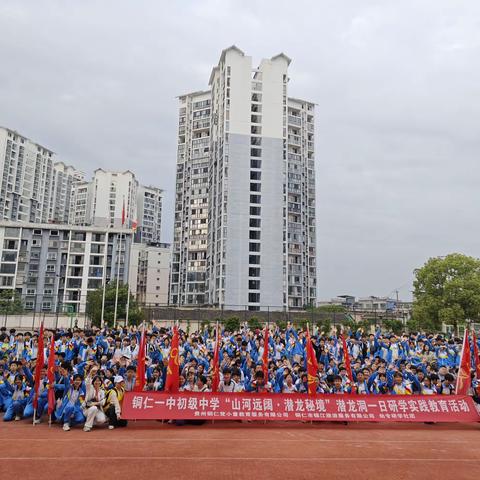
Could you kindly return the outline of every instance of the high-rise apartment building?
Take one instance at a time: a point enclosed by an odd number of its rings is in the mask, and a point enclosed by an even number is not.
[[[162,196],[163,190],[156,187],[140,185],[137,190],[137,216],[138,222],[136,239],[143,243],[147,244],[151,243],[158,244],[161,240],[161,229],[162,207]]]
[[[314,305],[316,300],[316,271],[314,137],[314,103],[288,97],[288,67],[291,61],[284,53],[261,61],[257,68],[253,68],[252,59],[234,46],[223,51],[219,62],[210,75],[209,91],[192,93],[180,97],[175,230],[172,264],[170,301],[176,304],[198,304],[205,303],[232,308],[300,308],[306,305]]]
[[[72,167],[56,161],[55,153],[12,130],[0,126],[0,219],[23,222],[63,223],[69,218],[71,193],[74,184],[83,179],[83,173]]]
[[[169,284],[169,277],[171,257],[171,248],[170,244],[162,243],[153,244],[137,243],[133,243],[131,249],[129,277],[130,292],[134,295],[139,303],[143,305],[160,306],[168,304]]]
[[[134,174],[130,171],[120,172],[108,171],[97,168],[91,181],[84,181],[76,184],[73,191],[69,222],[78,225],[94,225],[104,227],[120,228],[122,224],[122,215],[124,215],[124,228],[131,228],[136,222],[137,226],[136,241],[143,243],[159,243],[161,233],[162,199],[162,190],[156,187],[140,185]]]
[[[206,288],[207,256],[208,214],[210,152],[211,95],[209,91],[199,91],[179,97],[180,105],[179,118],[174,232],[174,245],[172,254],[171,291],[171,303],[191,305],[208,303]]]

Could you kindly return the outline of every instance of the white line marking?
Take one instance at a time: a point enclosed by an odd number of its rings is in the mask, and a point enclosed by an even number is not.
[[[227,440],[230,442],[248,441],[249,443],[256,442],[269,442],[274,441],[270,438],[259,439],[231,437],[205,438],[200,436],[186,438],[182,437],[174,438],[134,438],[130,439],[124,438],[114,438],[115,443],[120,442],[126,443],[141,442],[191,442],[200,440],[204,443],[218,441],[222,442]],[[403,444],[418,443],[425,444],[427,440],[375,440],[359,439],[355,440],[341,439],[331,439],[315,438],[313,435],[306,438],[292,438],[284,439],[286,438],[274,439],[275,443],[290,443],[292,442],[305,443],[309,440],[320,443],[365,444],[371,443],[388,444]],[[30,438],[22,439],[22,443],[33,441],[44,441],[48,442],[55,441],[63,443],[72,442],[78,443],[79,437],[71,438],[56,438],[48,437],[46,438]],[[471,444],[471,441],[459,441],[435,440],[435,444]],[[94,438],[94,430],[88,434],[88,443],[97,442],[105,442],[107,438]],[[0,439],[0,442],[6,442],[11,443],[13,439]],[[63,434],[59,429],[59,433]]]

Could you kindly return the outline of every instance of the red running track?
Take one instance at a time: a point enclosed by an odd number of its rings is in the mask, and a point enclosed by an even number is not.
[[[293,480],[304,479],[427,479],[478,479],[480,474],[480,424],[433,424],[395,424],[351,423],[347,425],[329,423],[299,424],[290,422],[260,423],[222,422],[197,426],[173,426],[150,421],[131,422],[127,428],[110,431],[104,427],[96,428],[87,434],[77,427],[66,433],[57,424],[50,427],[44,424],[34,427],[25,421],[0,424],[0,479],[31,479],[70,480],[91,478],[123,480],[158,479],[233,479],[264,480],[289,478]]]

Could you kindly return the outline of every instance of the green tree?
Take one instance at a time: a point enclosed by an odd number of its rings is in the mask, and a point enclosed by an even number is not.
[[[99,289],[89,292],[87,298],[87,305],[86,307],[87,313],[95,326],[100,326],[101,318],[103,291],[103,287]],[[113,326],[114,319],[116,288],[116,282],[112,282],[106,286],[105,292],[104,315],[104,320],[109,326]],[[117,321],[126,319],[126,310],[128,294],[128,284],[120,284],[118,290],[117,313]],[[130,293],[129,314],[129,324],[139,324],[143,319],[143,313],[133,295]]]
[[[441,328],[442,323],[452,324],[456,327],[467,319],[477,321],[480,317],[480,260],[475,258],[455,253],[443,257],[431,258],[420,268],[415,271],[414,288],[413,323],[420,328],[427,330],[437,330]]]
[[[253,331],[258,329],[262,329],[263,327],[263,326],[259,320],[258,318],[253,316],[248,320],[248,324],[249,328]]]
[[[23,313],[23,306],[20,294],[16,291],[12,289],[6,290],[0,290],[0,314],[19,314]]]
[[[240,321],[239,317],[232,316],[234,317],[230,317],[224,321],[224,326],[226,331],[232,332],[237,331],[240,329]]]

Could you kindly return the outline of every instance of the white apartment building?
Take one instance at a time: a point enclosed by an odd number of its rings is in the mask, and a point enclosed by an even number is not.
[[[0,289],[15,290],[21,295],[25,309],[40,312],[74,312],[81,313],[85,311],[88,292],[99,288],[118,277],[121,282],[127,282],[132,236],[131,231],[123,229],[104,229],[97,227],[92,227],[12,222],[0,221]]]
[[[179,97],[180,105],[179,115],[177,167],[175,209],[174,242],[172,255],[171,288],[170,303],[186,305],[204,304],[208,302],[206,295],[208,212],[209,183],[211,95],[209,91],[199,91]]]
[[[97,168],[91,181],[80,182],[75,185],[72,197],[72,206],[70,213],[69,223],[77,225],[91,225],[116,228],[122,227],[122,210],[125,214],[124,228],[131,228],[137,223],[136,241],[144,243],[160,243],[161,229],[162,203],[162,190],[156,187],[140,185],[134,174],[130,171],[120,172],[108,171]]]
[[[196,304],[205,303],[232,308],[266,309],[299,308],[316,303],[316,271],[314,139],[314,105],[310,102],[288,97],[288,67],[291,61],[284,53],[261,61],[257,68],[253,68],[252,59],[234,46],[223,51],[218,64],[212,71],[208,91],[180,96],[175,229],[170,300],[176,304]]]
[[[133,243],[131,249],[129,279],[130,291],[136,298],[140,304],[155,306],[168,305],[170,265],[171,259],[171,248],[170,244],[162,243],[153,244],[137,243]]]
[[[7,128],[0,127],[0,220],[41,223],[40,222],[64,223],[69,217],[71,193],[74,184],[83,179],[83,173],[61,162],[56,162],[56,156],[54,152],[32,141],[15,131]]]
[[[143,243],[150,243],[155,244],[160,243],[161,239],[162,198],[163,190],[152,186],[144,186],[140,185],[137,190],[137,210],[136,217],[138,220],[137,232],[136,239]]]
[[[125,226],[130,227],[132,222],[136,221],[137,211],[137,191],[139,184],[134,174],[130,171],[120,172],[107,171],[100,168],[95,170],[91,181],[79,183],[75,189],[74,209],[70,217],[72,223],[79,224],[118,228],[122,227],[122,214],[124,214]]]

